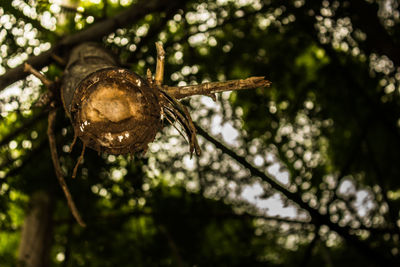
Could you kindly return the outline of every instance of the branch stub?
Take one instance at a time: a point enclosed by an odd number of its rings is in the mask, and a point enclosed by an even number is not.
[[[152,142],[161,126],[160,121],[160,105],[158,100],[157,93],[147,82],[138,75],[121,68],[109,68],[99,70],[89,75],[79,83],[72,100],[70,113],[75,133],[83,141],[85,145],[100,152],[106,152],[110,154],[121,154],[142,152],[147,150],[148,143]]]

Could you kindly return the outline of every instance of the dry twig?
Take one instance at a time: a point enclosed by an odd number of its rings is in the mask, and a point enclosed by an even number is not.
[[[150,86],[151,84],[152,86],[153,81],[152,77],[152,73],[150,69],[147,69],[146,76],[147,80]]]
[[[84,157],[84,155],[86,146],[83,142],[83,146],[82,151],[80,157],[79,157],[77,162],[74,168],[72,176],[73,180],[76,177],[77,171],[80,164]]]
[[[155,84],[159,86],[161,86],[163,82],[164,70],[165,56],[165,52],[163,48],[163,46],[161,42],[156,42],[155,45],[156,45],[157,55],[157,60],[155,78]]]
[[[67,200],[68,205],[74,217],[80,226],[84,227],[87,226],[82,219],[77,209],[64,178],[63,175],[60,164],[57,152],[56,141],[54,132],[56,113],[56,109],[51,109],[48,116],[48,127],[47,132],[49,140],[50,150],[54,168],[56,176],[63,191]]]
[[[31,66],[30,64],[26,63],[24,65],[24,71],[32,74],[38,78],[47,88],[51,88],[53,86],[53,82],[48,79],[41,73]]]
[[[167,92],[171,95],[178,99],[184,98],[189,96],[198,95],[204,95],[209,96],[213,94],[222,92],[227,91],[233,91],[266,87],[270,86],[271,82],[265,79],[265,77],[251,77],[246,79],[234,80],[223,82],[213,82],[205,83],[197,85],[179,86],[163,86],[163,90]]]
[[[86,225],[83,221],[78,211],[70,193],[67,185],[63,176],[59,160],[57,151],[55,135],[54,131],[55,125],[56,113],[55,102],[52,98],[49,104],[53,108],[51,108],[48,115],[48,125],[47,132],[52,160],[56,176],[63,191],[67,200],[68,205],[74,217],[80,226],[85,227]],[[50,97],[54,97],[51,91],[54,90],[55,83],[46,78],[46,77],[30,65],[26,63],[24,65],[24,71],[32,74],[39,78],[41,82],[45,85],[50,93]],[[78,166],[81,160],[82,154],[78,161],[77,166]]]

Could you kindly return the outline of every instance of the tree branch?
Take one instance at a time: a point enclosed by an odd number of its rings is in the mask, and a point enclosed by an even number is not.
[[[78,159],[76,164],[73,170],[72,178],[74,179],[76,177],[78,168],[82,160],[83,160],[86,146],[83,142],[83,147],[81,153],[81,154]]]
[[[29,64],[28,63],[24,63],[24,71],[30,73],[38,78],[47,88],[51,88],[54,83],[48,79],[44,75],[34,68]]]
[[[56,109],[52,109],[49,113],[48,118],[48,127],[47,132],[49,139],[50,150],[56,176],[63,191],[66,197],[68,205],[74,217],[80,226],[84,227],[87,226],[82,219],[76,207],[63,176],[60,164],[58,157],[55,137],[54,133],[54,129],[56,116]]]
[[[204,95],[209,96],[213,94],[222,92],[227,91],[234,91],[239,90],[252,89],[262,87],[269,87],[272,83],[263,77],[251,77],[246,79],[234,80],[223,82],[210,82],[197,85],[192,85],[176,87],[168,86],[163,86],[163,89],[169,94],[173,96],[177,99],[179,99],[194,95]]]
[[[179,5],[188,2],[186,0],[160,1],[156,0],[141,0],[136,4],[122,12],[111,18],[98,22],[87,28],[65,38],[53,46],[53,48],[37,56],[30,56],[26,62],[35,68],[40,69],[52,62],[52,54],[57,54],[56,52],[62,49],[66,53],[68,54],[71,48],[76,45],[83,42],[94,41],[101,40],[102,37],[115,31],[116,29],[126,27],[141,19],[147,15],[156,12],[163,11],[172,7],[179,7]],[[28,74],[24,72],[23,64],[15,68],[8,70],[5,74],[0,77],[0,91],[2,90],[11,84],[26,77]]]
[[[4,89],[11,84],[24,78],[29,74],[24,71],[24,65],[22,64],[17,67],[10,69],[4,74],[0,77],[0,91]],[[47,65],[51,63],[52,58],[51,57],[52,53],[57,49],[53,48],[37,56],[30,56],[26,62],[35,68],[40,69]]]
[[[290,200],[294,202],[309,213],[314,224],[328,226],[333,231],[334,231],[344,238],[349,244],[351,244],[367,257],[378,264],[382,264],[383,261],[390,265],[396,260],[393,258],[389,259],[377,251],[373,249],[367,244],[359,240],[357,236],[350,234],[347,228],[339,226],[338,224],[331,221],[328,215],[322,214],[317,210],[313,208],[301,199],[300,195],[290,191],[278,183],[270,176],[256,168],[245,159],[244,157],[240,156],[210,135],[196,124],[196,129],[200,135],[213,144],[224,153],[231,157],[250,171],[252,175],[259,177],[270,184],[273,188],[281,193]]]

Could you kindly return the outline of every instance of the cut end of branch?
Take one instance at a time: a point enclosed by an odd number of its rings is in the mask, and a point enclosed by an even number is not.
[[[148,143],[153,141],[160,125],[160,108],[157,97],[155,88],[151,87],[144,79],[139,76],[124,69],[118,68],[107,68],[95,72],[85,78],[79,85],[74,94],[71,104],[71,117],[73,120],[74,131],[86,146],[100,152],[105,152],[111,154],[139,153],[146,150]]]

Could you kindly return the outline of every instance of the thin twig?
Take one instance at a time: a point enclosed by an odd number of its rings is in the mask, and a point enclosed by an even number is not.
[[[73,180],[76,177],[77,171],[80,164],[83,159],[85,151],[86,146],[83,142],[83,146],[82,151],[80,157],[79,157],[77,162],[74,168],[72,176]]]
[[[150,69],[147,70],[147,79],[149,80],[149,84],[153,86],[160,92],[160,96],[164,101],[163,108],[161,109],[162,115],[166,112],[167,113],[171,113],[174,120],[179,122],[183,128],[184,128],[188,138],[188,142],[190,145],[190,155],[192,156],[194,149],[199,156],[200,150],[197,142],[195,130],[189,113],[184,109],[183,105],[172,96],[171,97],[168,93],[161,89],[162,87],[164,73],[165,53],[163,46],[161,42],[156,42],[157,58],[156,72],[155,76],[154,85],[153,83]],[[179,133],[183,136],[180,130],[171,122],[167,116],[167,120],[172,124]]]
[[[157,55],[156,71],[155,76],[155,84],[159,86],[161,86],[163,82],[164,70],[165,56],[165,52],[163,48],[163,46],[161,42],[156,42],[155,45],[156,45]]]
[[[52,52],[51,57],[54,61],[60,65],[65,67],[67,65],[64,59],[57,55],[58,54],[53,53]]]
[[[164,111],[166,115],[165,118],[178,132],[189,144],[191,142],[188,140],[186,140],[186,138],[179,128],[175,125],[177,120],[176,116],[174,115],[173,111],[167,110],[167,108],[165,108],[165,111]],[[171,121],[171,119],[169,119],[169,115],[172,119],[173,117],[174,122]]]
[[[84,227],[87,225],[83,221],[76,207],[67,185],[64,179],[61,168],[58,156],[54,131],[56,115],[56,109],[52,109],[49,113],[48,118],[48,127],[47,132],[49,140],[50,150],[56,176],[63,191],[67,200],[68,205],[74,217],[80,226]]]
[[[191,149],[191,156],[195,150],[197,156],[200,156],[201,154],[201,150],[197,140],[196,129],[192,119],[191,118],[190,114],[186,107],[187,106],[182,105],[182,109],[185,115],[186,115],[185,118],[187,118],[187,122],[192,133],[190,137],[191,138],[190,143],[194,145],[193,146]]]
[[[151,85],[153,84],[152,73],[150,69],[148,67],[146,74],[147,80],[150,86]]]
[[[193,152],[196,152],[197,156],[201,154],[201,151],[197,141],[196,130],[190,115],[185,106],[172,96],[163,90],[160,90],[160,96],[163,104],[162,105],[164,110],[168,110],[173,113],[176,119],[181,125],[184,129],[186,133],[190,146],[190,155],[192,156]]]
[[[179,99],[194,95],[204,95],[209,96],[215,93],[218,93],[226,91],[232,91],[250,89],[265,87],[269,87],[272,83],[264,78],[266,77],[251,77],[246,79],[233,80],[224,82],[212,82],[195,85],[181,86],[177,87],[173,86],[163,86],[163,90],[177,99]]]
[[[69,151],[67,152],[71,153],[74,146],[77,140],[77,135],[74,129],[74,137],[72,142],[69,147]]]
[[[51,88],[53,84],[53,82],[48,79],[41,73],[34,68],[29,64],[28,63],[24,63],[24,71],[32,74],[38,78],[47,88]]]
[[[24,72],[26,72],[30,73],[40,79],[40,81],[44,84],[47,89],[47,91],[41,95],[37,102],[32,106],[35,107],[40,107],[47,106],[51,104],[53,104],[53,108],[56,103],[55,101],[51,101],[53,100],[55,95],[54,92],[55,86],[57,82],[58,81],[54,82],[50,80],[37,70],[29,64],[28,63],[24,63]]]

